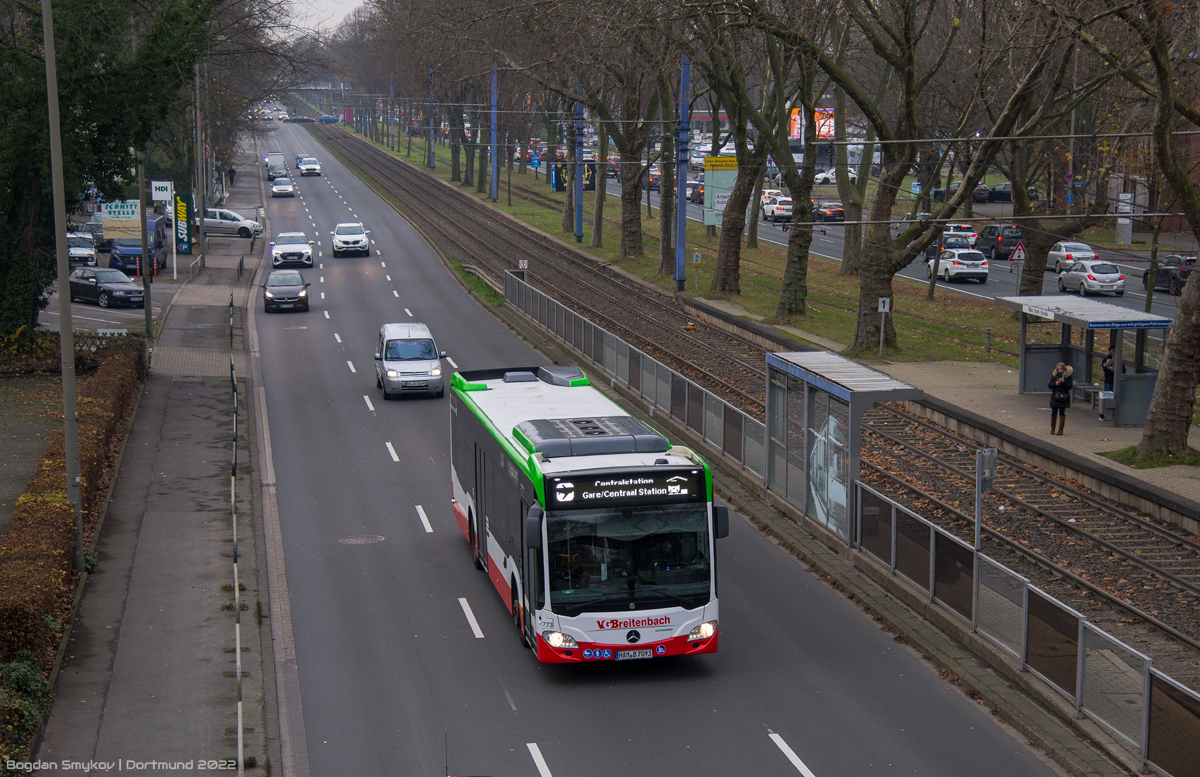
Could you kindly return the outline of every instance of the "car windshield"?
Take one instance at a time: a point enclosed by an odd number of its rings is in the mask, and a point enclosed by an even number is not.
[[[291,181],[288,178],[282,177],[278,178],[274,181],[275,186],[286,186],[291,185]]]
[[[430,360],[438,358],[434,342],[428,338],[419,339],[393,340],[387,341],[384,358],[388,360]]]
[[[317,160],[315,158],[307,157],[302,160],[301,164],[317,164]]]
[[[1093,264],[1090,268],[1091,272],[1095,274],[1118,274],[1120,271],[1118,267],[1112,264]]]
[[[68,236],[68,244],[69,248],[79,248],[90,249],[94,247],[94,243],[90,237]]]
[[[95,275],[98,281],[102,283],[132,283],[132,280],[122,272],[118,270],[106,269],[108,270],[100,270],[96,271]]]
[[[306,245],[308,242],[306,236],[302,234],[282,234],[277,239],[277,245],[288,245],[295,244]]]
[[[363,227],[359,224],[344,224],[342,225],[338,225],[335,229],[335,234],[340,235],[360,235],[364,233]]]
[[[696,503],[683,505],[656,505],[579,510],[549,515],[547,523],[550,606],[554,612],[568,616],[587,611],[643,609],[681,604],[691,609],[709,600],[711,571],[706,505]]]
[[[279,272],[270,274],[267,281],[267,286],[271,287],[286,286],[298,286],[303,284],[302,276],[297,272],[293,272],[277,273]]]

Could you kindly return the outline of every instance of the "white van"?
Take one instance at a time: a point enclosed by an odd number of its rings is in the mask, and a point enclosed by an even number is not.
[[[377,383],[385,400],[401,394],[412,393],[430,394],[437,397],[443,396],[444,388],[441,359],[446,357],[446,352],[438,350],[428,327],[422,323],[392,323],[381,326],[375,356]]]

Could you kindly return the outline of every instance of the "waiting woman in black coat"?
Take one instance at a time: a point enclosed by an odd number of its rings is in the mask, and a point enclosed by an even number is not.
[[[1066,409],[1070,406],[1073,387],[1073,368],[1060,362],[1056,366],[1048,383],[1051,394],[1050,408],[1052,413],[1051,426],[1051,435],[1062,435],[1065,422]]]

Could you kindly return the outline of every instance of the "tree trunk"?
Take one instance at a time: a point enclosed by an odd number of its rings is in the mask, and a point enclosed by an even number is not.
[[[600,126],[600,136],[596,180],[596,190],[594,202],[593,229],[589,247],[598,248],[603,246],[604,205],[607,193],[607,171],[609,144],[607,131]]]
[[[674,147],[670,125],[665,125],[662,135],[661,171],[659,188],[660,204],[659,212],[660,226],[660,257],[658,269],[658,276],[673,276],[675,267],[674,227],[675,183]],[[663,111],[666,112],[672,104],[669,96],[664,94]]]
[[[892,268],[896,250],[890,232],[891,215],[899,187],[910,165],[905,155],[888,160],[885,153],[885,163],[882,176],[873,199],[869,221],[866,230],[861,273],[860,296],[855,336],[852,348],[865,350],[879,347],[880,325],[878,313],[878,298],[883,297],[892,298]],[[888,316],[884,334],[886,346],[894,348],[897,344],[892,316]]]
[[[760,221],[763,184],[763,177],[761,174],[756,178],[750,201],[750,209],[749,226],[745,248],[758,248],[758,230]]]
[[[640,206],[642,182],[641,175],[641,145],[631,143],[628,148],[621,153],[621,187],[622,211],[621,258],[640,257],[644,255]]]
[[[451,125],[451,182],[459,182],[461,179],[460,156],[464,140],[463,130],[460,118],[456,124],[453,114],[450,119]],[[455,115],[461,115],[461,111],[456,111]]]
[[[574,202],[575,192],[575,165],[572,160],[575,146],[575,139],[576,131],[575,126],[573,122],[568,125],[566,133],[566,147],[569,162],[565,165],[568,171],[566,186],[566,194],[561,222],[561,232],[566,233],[574,233],[574,220],[575,206]]]
[[[807,275],[813,232],[812,210],[807,205],[811,200],[815,171],[816,148],[815,139],[817,134],[815,116],[811,110],[807,110],[803,165],[798,169],[794,164],[781,166],[781,175],[785,175],[793,202],[793,212],[787,250],[783,282],[775,316],[781,319],[806,315],[807,285]]]

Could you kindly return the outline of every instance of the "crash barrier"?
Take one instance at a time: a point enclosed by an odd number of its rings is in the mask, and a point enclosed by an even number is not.
[[[1150,767],[1173,777],[1193,776],[1200,759],[1200,695],[1152,667],[1152,659],[1090,623],[1086,616],[1043,591],[1023,577],[866,484],[855,481],[858,510],[858,548],[900,576],[921,587],[931,600],[971,625],[973,630],[1016,660],[1023,670],[1033,673],[1074,704],[1077,718],[1088,717],[1129,744],[1139,755],[1144,773]]]
[[[652,417],[656,411],[664,412],[700,436],[724,456],[761,479],[764,472],[764,424],[739,410],[673,370],[534,288],[512,272],[505,272],[505,300],[617,381],[639,394],[650,404]]]

